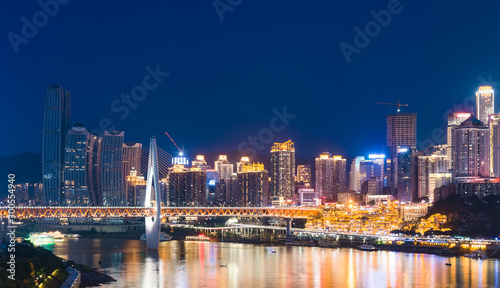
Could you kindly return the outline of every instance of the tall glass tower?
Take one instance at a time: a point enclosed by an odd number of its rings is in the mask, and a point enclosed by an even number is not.
[[[283,143],[275,143],[271,150],[271,164],[270,166],[271,186],[270,190],[275,203],[282,203],[280,199],[287,201],[293,197],[295,192],[295,150],[294,143],[290,140]]]
[[[486,124],[488,123],[488,116],[494,113],[494,91],[491,86],[481,86],[476,93],[476,117],[482,122]]]
[[[126,206],[126,196],[122,166],[122,159],[124,135],[124,131],[117,131],[111,130],[109,131],[105,131],[102,139],[101,158],[100,167],[101,165],[101,190],[102,204],[105,206]]]
[[[64,201],[64,193],[62,188],[63,174],[63,159],[65,136],[66,131],[71,127],[71,96],[70,92],[66,91],[60,85],[49,85],[47,89],[45,102],[43,128],[42,151],[42,159],[43,187],[45,198],[45,205],[61,205]]]

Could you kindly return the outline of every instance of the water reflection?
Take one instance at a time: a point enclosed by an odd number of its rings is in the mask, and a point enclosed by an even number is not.
[[[160,243],[160,249],[156,252],[146,251],[141,240],[109,239],[67,239],[49,247],[58,256],[91,266],[100,268],[119,281],[108,287],[280,287],[469,287],[500,287],[500,260],[478,260],[461,257],[455,258],[447,258],[422,254],[409,254],[383,251],[365,252],[354,249],[333,249],[314,247],[292,247],[280,246],[272,247],[246,244],[172,241]],[[445,266],[445,262],[450,262],[453,266]]]

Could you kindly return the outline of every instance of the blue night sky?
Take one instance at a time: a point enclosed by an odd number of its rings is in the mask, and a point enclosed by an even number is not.
[[[399,3],[392,1],[229,1],[237,5],[224,13],[222,22],[212,1],[122,1],[118,2],[73,0],[59,8],[38,31],[17,45],[17,54],[8,38],[10,31],[22,38],[23,16],[31,22],[38,11],[43,11],[36,1],[7,1],[1,13],[0,40],[2,101],[0,117],[2,125],[1,157],[24,152],[41,153],[43,110],[46,86],[50,84],[59,84],[72,93],[72,121],[82,121],[91,129],[98,129],[100,120],[107,118],[120,130],[125,130],[125,140],[146,143],[151,135],[158,135],[158,146],[172,153],[176,149],[163,132],[167,130],[180,146],[185,146],[187,151],[198,153],[237,150],[240,143],[270,127],[274,108],[297,116],[271,138],[275,141],[295,140],[298,158],[313,157],[324,150],[350,157],[383,151],[385,144],[385,116],[396,111],[396,107],[377,105],[377,101],[409,103],[409,107],[401,110],[418,114],[418,140],[431,139],[434,129],[445,127],[444,114],[455,105],[460,105],[485,81],[500,81],[500,1],[445,1],[403,0]],[[119,99],[142,83],[148,65],[154,70],[157,66],[169,74],[122,120],[124,112],[114,113],[110,104]],[[389,4],[397,12],[373,37],[367,45],[352,55],[349,64],[338,45],[343,42],[354,46],[355,27],[365,30],[365,25],[375,18],[369,11],[387,9]],[[260,154],[269,151],[271,144],[266,144]],[[221,5],[229,5],[227,0],[220,0]]]

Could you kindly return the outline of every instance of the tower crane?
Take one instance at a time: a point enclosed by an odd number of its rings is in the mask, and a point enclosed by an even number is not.
[[[183,156],[184,152],[182,151],[184,150],[179,148],[179,147],[172,138],[166,131],[165,133],[176,147],[180,152],[180,155]]]
[[[400,111],[400,107],[408,107],[408,104],[401,104],[398,99],[398,103],[389,103],[377,102],[377,104],[388,105],[398,106],[397,112],[399,113]]]

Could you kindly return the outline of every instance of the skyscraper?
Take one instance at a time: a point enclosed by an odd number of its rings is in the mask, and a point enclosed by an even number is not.
[[[398,147],[408,147],[408,149],[415,148],[417,139],[416,131],[417,125],[417,115],[413,113],[399,113],[386,116],[387,124],[387,131],[386,135],[387,149],[387,185],[394,190],[396,188],[395,181],[396,174],[395,169],[395,162],[398,152]]]
[[[63,180],[64,150],[65,134],[71,125],[71,96],[70,92],[66,91],[59,85],[49,85],[47,89],[45,102],[43,126],[42,155],[42,160],[43,186],[46,205],[61,205],[64,201],[62,185]]]
[[[263,207],[269,205],[269,179],[268,172],[264,169],[264,165],[260,163],[251,163],[240,166],[242,171],[237,173],[238,181],[238,189],[236,198],[237,206],[249,207]]]
[[[142,143],[128,142],[123,144],[122,159],[122,172],[125,180],[130,173],[133,166],[137,173],[141,176],[141,169],[142,147]]]
[[[451,180],[451,173],[449,173],[449,160],[447,155],[432,154],[434,155],[420,156],[418,158],[418,198],[428,197],[429,202],[434,202],[435,198],[434,191],[435,188],[439,188],[444,185],[448,185]]]
[[[206,203],[206,172],[195,168],[188,169],[182,165],[175,165],[171,168],[169,168],[169,173],[167,177],[168,201],[168,205],[173,207],[196,206],[204,206]]]
[[[307,164],[308,165],[297,165],[297,182],[311,183],[311,165]]]
[[[463,122],[454,130],[456,142],[455,148],[456,162],[456,177],[490,177],[490,130],[479,120],[476,117],[472,116]]]
[[[346,159],[343,159],[342,156],[333,156],[333,192],[332,199],[333,201],[337,201],[337,195],[342,192],[346,192],[347,188],[347,182],[346,163]]]
[[[126,194],[124,186],[124,180],[122,166],[122,157],[123,149],[124,131],[119,131],[112,130],[108,131],[105,131],[102,141],[101,176],[101,186],[102,204],[105,206],[126,206]]]
[[[242,156],[240,161],[238,162],[237,163],[237,171],[235,172],[242,172],[242,166],[248,164],[249,164],[249,157],[247,156]]]
[[[227,181],[228,177],[229,179],[234,170],[234,165],[228,162],[227,157],[226,155],[219,155],[219,159],[214,162],[214,167],[216,171],[217,169],[219,179],[224,179]]]
[[[127,206],[138,206],[145,207],[145,202],[144,204],[145,198],[146,188],[147,182],[141,174],[140,176],[134,166],[126,177],[125,185],[127,193]],[[163,201],[166,202],[168,198],[162,198]]]
[[[449,168],[451,171],[453,178],[456,170],[455,158],[456,160],[456,141],[454,131],[461,123],[469,118],[473,114],[462,112],[455,112],[448,115],[447,138],[447,153],[449,161],[450,161]]]
[[[360,178],[360,162],[365,160],[365,156],[357,156],[352,162],[351,166],[350,177],[349,186],[349,190],[359,192],[361,191]]]
[[[88,132],[82,123],[76,122],[71,129],[67,131],[64,159],[64,190],[66,197],[65,201],[68,206],[86,206],[90,204],[95,205],[96,193],[93,178],[95,174],[93,170],[94,166],[93,162],[94,158],[94,142],[96,137]]]
[[[396,190],[396,194],[400,202],[408,203],[412,202],[411,185],[411,158],[412,150],[408,147],[398,147],[395,164],[395,179],[394,186]]]
[[[322,152],[315,160],[315,187],[318,199],[325,197],[327,201],[334,201],[333,197],[334,193],[334,161],[330,153],[326,152]]]
[[[493,114],[489,116],[490,139],[490,165],[491,177],[500,177],[500,113]]]
[[[488,116],[494,113],[494,91],[491,86],[481,86],[476,93],[476,117],[482,122],[486,124],[488,123]]]
[[[295,152],[294,143],[290,140],[283,143],[275,143],[271,150],[271,161],[270,165],[271,181],[271,196],[274,197],[273,201],[279,200],[281,198],[288,200],[294,196],[295,190]]]

